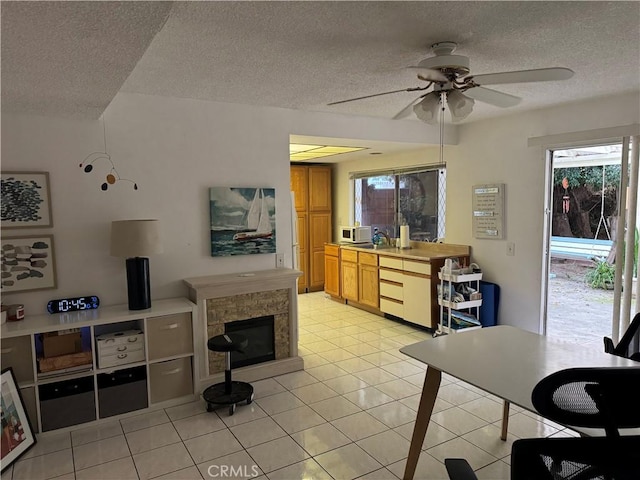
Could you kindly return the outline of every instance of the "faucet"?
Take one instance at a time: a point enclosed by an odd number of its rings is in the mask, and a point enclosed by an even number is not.
[[[384,237],[388,246],[392,246],[391,244],[391,240],[389,234],[388,235],[387,231],[380,231],[380,229],[378,233]]]

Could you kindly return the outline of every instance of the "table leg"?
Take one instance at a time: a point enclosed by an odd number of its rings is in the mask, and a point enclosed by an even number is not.
[[[503,408],[502,424],[501,437],[500,435],[501,440],[506,441],[507,437],[508,426],[509,414],[510,403],[504,399]]]
[[[424,439],[436,399],[441,379],[441,371],[430,366],[426,370],[425,381],[423,387],[411,442],[408,456],[403,477],[404,480],[412,480],[414,475]]]

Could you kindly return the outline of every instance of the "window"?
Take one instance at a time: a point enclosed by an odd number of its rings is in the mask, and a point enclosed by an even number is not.
[[[362,225],[370,225],[388,233],[392,237],[399,237],[399,225],[408,224],[411,240],[430,241],[444,237],[445,231],[444,225],[446,182],[446,170],[442,168],[425,169],[418,170],[414,169],[371,173],[360,173],[352,174],[354,185],[354,219]]]

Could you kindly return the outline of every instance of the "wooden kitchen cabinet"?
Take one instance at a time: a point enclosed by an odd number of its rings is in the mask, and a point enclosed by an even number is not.
[[[362,252],[358,252],[358,294],[360,303],[376,308],[379,306],[379,289],[378,266],[378,255]]]
[[[343,299],[372,307],[377,309],[379,305],[378,255],[376,254],[345,249],[341,249],[340,260],[341,282],[341,293]]]
[[[350,300],[357,302],[359,297],[358,286],[358,269],[357,258],[358,252],[350,250],[343,249],[341,253],[341,294],[343,299]]]
[[[299,268],[304,274],[299,278],[298,292],[317,291],[324,289],[325,275],[324,244],[331,242],[332,210],[332,201],[331,186],[332,170],[330,166],[320,165],[299,165],[293,164],[290,168],[290,183],[295,199],[295,207],[298,217],[298,241],[300,249],[300,261]]]
[[[332,208],[331,189],[331,177],[332,171],[330,167],[321,166],[323,167],[309,167],[308,175],[309,195],[308,199],[310,212],[331,212]]]
[[[324,292],[334,297],[341,297],[340,288],[340,249],[338,245],[331,245],[325,245],[324,254],[324,259],[325,267],[324,271],[325,275]]]

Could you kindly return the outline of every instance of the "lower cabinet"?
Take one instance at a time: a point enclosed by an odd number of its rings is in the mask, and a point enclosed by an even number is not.
[[[431,278],[407,272],[403,275],[404,279],[403,288],[404,293],[403,310],[403,318],[407,321],[430,328],[434,328],[431,309]]]
[[[380,266],[380,311],[402,318],[407,321],[430,328],[435,328],[437,324],[437,318],[433,317],[431,298],[432,294],[431,264],[427,262],[380,256],[379,260]]]
[[[325,269],[324,290],[326,293],[335,297],[340,297],[340,255],[339,257],[340,247],[337,245],[325,245],[324,256]]]
[[[341,293],[343,299],[350,300],[357,302],[359,298],[358,285],[358,271],[357,256],[358,252],[343,249],[341,253]]]
[[[346,249],[341,249],[340,272],[341,270],[341,288],[342,298],[348,300],[372,307],[378,309],[379,303],[378,256],[375,254]]]
[[[375,308],[379,308],[379,288],[378,265],[378,255],[361,252],[358,252],[358,284],[359,302]]]

